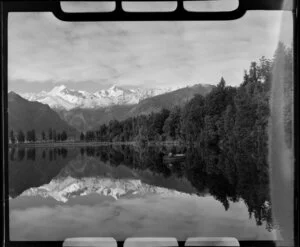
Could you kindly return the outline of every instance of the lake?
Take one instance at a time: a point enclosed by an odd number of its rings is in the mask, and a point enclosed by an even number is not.
[[[81,147],[15,147],[9,149],[9,183],[10,235],[11,240],[31,240],[40,241],[63,240],[70,237],[112,237],[123,242],[127,237],[174,237],[182,241],[190,237],[234,237],[240,240],[274,240],[278,228],[272,220],[269,186],[268,164],[246,153],[223,152],[219,150],[176,146],[150,146],[115,145],[111,146]]]

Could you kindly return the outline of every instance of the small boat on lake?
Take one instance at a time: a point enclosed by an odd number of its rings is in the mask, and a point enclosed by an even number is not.
[[[177,154],[169,153],[169,154],[164,156],[163,159],[166,162],[174,162],[183,161],[185,158],[185,154]]]

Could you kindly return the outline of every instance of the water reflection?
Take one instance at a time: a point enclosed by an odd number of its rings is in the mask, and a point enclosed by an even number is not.
[[[30,160],[35,161],[36,156],[36,152],[35,148],[28,148],[27,151],[27,160]]]
[[[76,157],[76,150],[72,149],[70,151],[70,155],[68,156],[68,151],[66,148],[31,148],[15,148],[9,149],[9,196],[13,198],[19,195],[24,191],[32,187],[40,186],[51,181],[59,172],[66,164],[66,162],[70,161]],[[65,155],[61,155],[54,159],[53,154],[55,149],[57,150],[60,149],[60,153]]]
[[[23,161],[26,155],[26,160],[29,161],[35,161],[36,159],[46,159],[47,157],[47,152],[50,161],[52,160],[56,160],[56,156],[61,156],[65,159],[67,157],[68,153],[68,149],[63,147],[59,148],[45,148],[47,149],[41,148],[35,148],[32,147],[28,148],[11,148],[9,149],[9,153],[10,161],[15,161],[16,158],[19,161]],[[36,155],[37,149],[41,150],[42,151],[38,153],[42,155],[38,157],[37,158]]]
[[[118,183],[119,179],[130,179],[131,183],[140,179],[143,184],[158,186],[200,196],[210,195],[223,205],[224,211],[228,211],[232,203],[236,203],[242,200],[247,207],[249,218],[254,218],[257,225],[265,225],[268,231],[273,230],[269,189],[268,167],[266,162],[260,159],[259,161],[254,157],[246,153],[224,152],[220,150],[200,149],[201,148],[175,146],[171,147],[163,146],[144,147],[124,145],[125,146],[113,146],[66,148],[24,148],[10,149],[9,177],[10,195],[13,199],[31,188],[51,183],[62,183],[68,178],[72,178],[78,184],[82,183],[82,179],[89,181],[96,179],[99,184],[99,178],[104,179],[109,178],[108,186],[113,186],[112,181]],[[82,191],[93,183],[89,182],[73,193],[66,195],[63,200],[81,195]],[[94,188],[92,193],[99,192],[99,188]],[[110,194],[109,190],[103,193]],[[128,196],[128,191],[124,192]]]
[[[18,149],[18,161],[22,161],[24,159],[25,155],[25,149]],[[14,153],[13,155],[12,153],[12,157],[11,160],[13,160]],[[12,152],[13,154],[13,151]]]

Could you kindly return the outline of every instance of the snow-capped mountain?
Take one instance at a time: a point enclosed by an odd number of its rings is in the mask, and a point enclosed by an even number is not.
[[[21,96],[30,101],[37,101],[42,103],[47,104],[52,108],[70,110],[76,108],[98,108],[110,106],[115,105],[130,105],[139,103],[141,100],[175,90],[171,88],[161,89],[142,89],[138,88],[132,89],[126,89],[121,87],[113,86],[106,90],[101,90],[94,93],[90,93],[85,91],[69,89],[66,86],[62,85],[54,87],[50,92],[43,91],[39,93],[25,93],[21,95]]]
[[[121,197],[129,196],[133,195],[140,196],[148,194],[173,195],[186,194],[175,190],[168,189],[147,184],[143,183],[138,179],[116,179],[112,178],[88,177],[79,179],[68,176],[64,178],[58,179],[54,179],[48,184],[35,188],[31,188],[23,192],[20,196],[40,196],[45,198],[49,197],[53,198],[58,201],[66,203],[72,197],[88,195],[94,193],[101,195],[110,196],[117,200]]]

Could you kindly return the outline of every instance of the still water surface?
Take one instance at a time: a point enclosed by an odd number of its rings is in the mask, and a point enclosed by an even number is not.
[[[12,240],[63,240],[69,237],[113,237],[120,242],[128,237],[174,237],[182,241],[189,237],[235,237],[240,240],[271,240],[275,238],[276,228],[272,222],[269,189],[268,167],[265,163],[256,161],[251,155],[183,147],[139,147],[126,145],[122,146],[44,148],[11,148],[9,152],[10,236]]]

